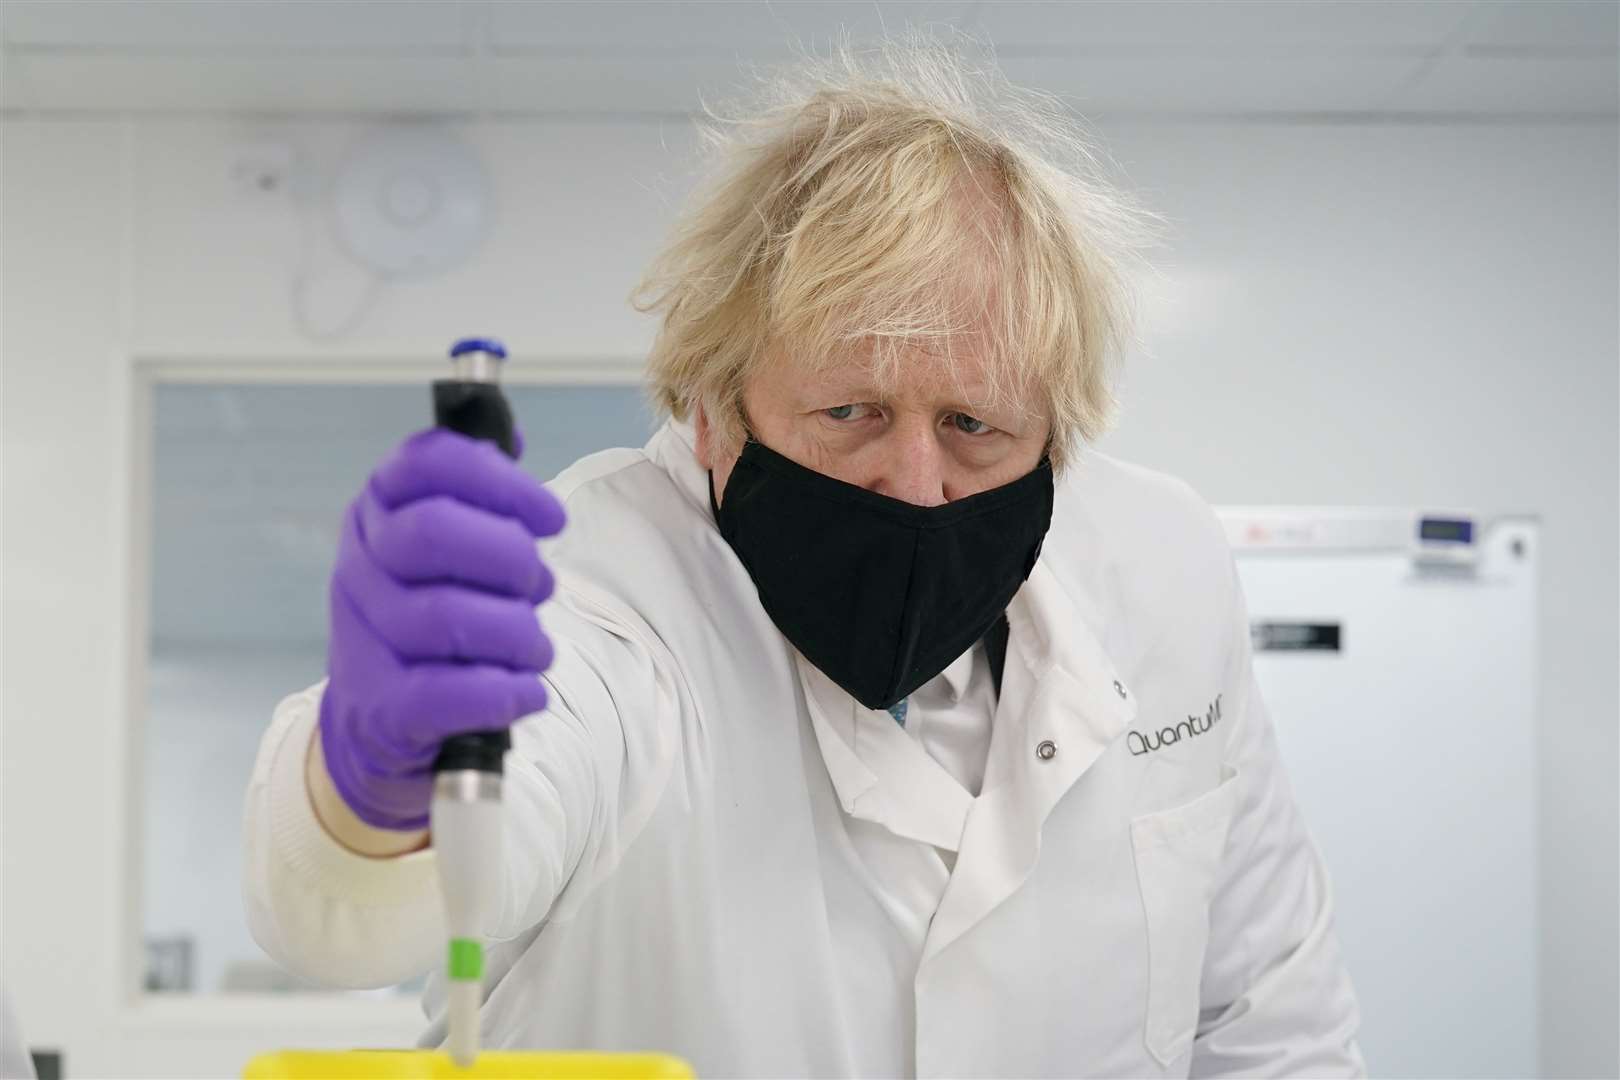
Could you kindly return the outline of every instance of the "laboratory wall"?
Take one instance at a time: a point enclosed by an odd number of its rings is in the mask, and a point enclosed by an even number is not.
[[[222,986],[268,988],[298,985],[297,979],[281,971],[265,954],[243,949],[244,924],[233,894],[217,886],[241,874],[240,820],[224,811],[239,801],[255,760],[256,742],[248,735],[254,712],[260,721],[291,688],[316,682],[324,667],[324,650],[312,642],[297,647],[280,644],[191,641],[153,648],[148,662],[141,794],[144,863],[163,870],[142,875],[142,931],[154,950],[182,946],[187,989],[215,990]],[[166,970],[154,955],[144,965],[154,975]],[[153,978],[147,989],[163,985]]]
[[[281,1001],[152,1000],[138,994],[143,863],[166,850],[141,836],[142,807],[187,770],[148,766],[140,727],[151,680],[144,657],[148,514],[136,495],[148,437],[139,424],[143,365],[191,363],[222,370],[430,357],[469,328],[499,333],[534,362],[613,363],[642,354],[653,328],[625,299],[690,184],[690,135],[679,122],[488,121],[460,129],[493,179],[495,228],[474,260],[440,277],[412,283],[373,284],[334,245],[321,193],[358,123],[83,119],[3,121],[3,635],[2,970],[30,1043],[65,1048],[70,1076],[217,1075],[280,1040],[273,1024],[317,1022],[309,1006]],[[1433,505],[1539,514],[1543,524],[1539,755],[1540,874],[1542,1066],[1549,1076],[1615,1075],[1620,827],[1616,686],[1620,468],[1616,129],[1605,123],[1121,123],[1097,122],[1128,183],[1168,219],[1158,274],[1144,279],[1144,340],[1122,380],[1123,420],[1105,450],[1185,477],[1212,503]],[[361,1045],[394,1039],[412,1020],[396,1001],[375,1001],[330,1020],[332,1040]],[[1416,728],[1389,755],[1423,755],[1443,769],[1447,751]],[[252,164],[270,160],[282,178],[268,189],[252,181]],[[229,829],[211,828],[200,844],[228,845]]]

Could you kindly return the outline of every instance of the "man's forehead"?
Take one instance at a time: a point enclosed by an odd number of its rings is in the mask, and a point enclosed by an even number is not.
[[[949,397],[988,400],[995,396],[985,356],[977,349],[959,342],[948,349],[942,345],[902,345],[885,350],[873,345],[817,357],[788,355],[782,372],[798,388],[818,392],[831,390],[864,391],[870,396],[905,398]]]

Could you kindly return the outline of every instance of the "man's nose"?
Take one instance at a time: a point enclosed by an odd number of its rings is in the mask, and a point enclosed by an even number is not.
[[[867,486],[877,492],[915,505],[929,507],[941,505],[946,502],[944,449],[936,438],[930,424],[912,424],[898,427],[883,440],[882,457],[874,481]]]

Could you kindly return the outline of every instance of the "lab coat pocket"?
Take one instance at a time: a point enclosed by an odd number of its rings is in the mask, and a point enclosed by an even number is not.
[[[1235,804],[1237,772],[1223,764],[1221,784],[1188,803],[1131,819],[1131,839],[1147,927],[1148,953],[1148,998],[1144,1036],[1147,1049],[1165,1067],[1190,1049],[1199,1011],[1201,971],[1209,937],[1209,909]]]

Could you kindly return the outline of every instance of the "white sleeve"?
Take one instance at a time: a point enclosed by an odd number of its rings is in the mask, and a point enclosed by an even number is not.
[[[1247,610],[1233,562],[1229,616],[1230,651],[1225,683],[1232,693],[1227,761],[1236,771],[1241,785],[1210,915],[1210,941],[1201,982],[1201,1010],[1189,1074],[1194,1077],[1260,1077],[1265,1076],[1362,1077],[1367,1074],[1356,1041],[1360,1013],[1334,928],[1332,892],[1327,870],[1298,810],[1279,756],[1273,728],[1254,675]]]
[[[515,725],[503,790],[506,868],[489,938],[509,940],[546,917],[566,885],[571,896],[581,896],[611,871],[661,795],[674,754],[677,700],[665,653],[646,647],[647,636],[606,615],[600,605],[561,595],[542,609],[557,652],[546,675],[548,709]],[[271,957],[295,974],[324,985],[359,988],[391,985],[414,977],[438,963],[446,941],[432,849],[390,858],[363,857],[334,841],[314,815],[304,780],[305,756],[317,726],[321,684],[283,700],[262,742],[246,798],[244,818],[244,901],[252,935]]]

